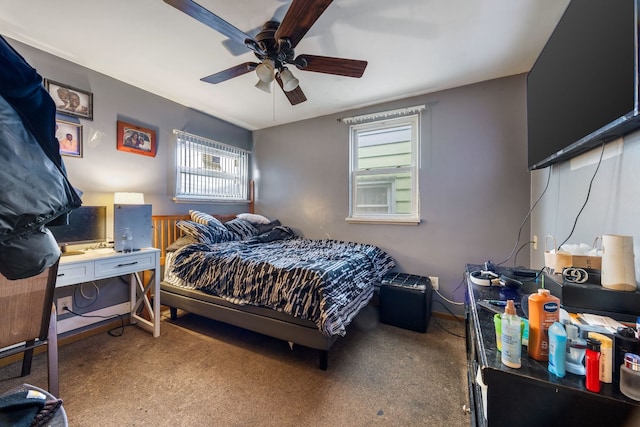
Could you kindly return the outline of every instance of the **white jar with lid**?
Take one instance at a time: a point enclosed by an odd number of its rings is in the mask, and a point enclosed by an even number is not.
[[[621,366],[620,371],[620,391],[626,396],[636,401],[640,401],[640,356],[632,353],[625,353],[624,362]]]

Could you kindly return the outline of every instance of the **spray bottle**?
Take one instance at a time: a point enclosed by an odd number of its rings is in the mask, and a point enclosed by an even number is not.
[[[522,347],[521,336],[521,320],[517,315],[513,300],[507,300],[507,304],[505,308],[505,312],[502,316],[502,323],[501,336],[502,346],[501,357],[502,363],[509,367],[517,369],[521,367],[521,353]]]

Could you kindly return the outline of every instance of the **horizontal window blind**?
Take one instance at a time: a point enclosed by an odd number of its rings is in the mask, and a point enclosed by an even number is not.
[[[216,200],[240,201],[247,199],[248,185],[248,160],[249,152],[243,149],[174,129],[176,136],[176,199],[201,200]]]

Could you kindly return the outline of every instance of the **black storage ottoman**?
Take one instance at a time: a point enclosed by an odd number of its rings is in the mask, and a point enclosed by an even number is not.
[[[387,273],[380,284],[379,299],[380,322],[418,332],[426,332],[431,314],[432,285],[430,279],[426,277],[401,273]]]

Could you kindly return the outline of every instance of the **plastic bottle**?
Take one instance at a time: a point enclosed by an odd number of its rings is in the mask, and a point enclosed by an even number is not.
[[[559,322],[554,322],[548,330],[549,342],[548,371],[560,378],[562,378],[566,375],[565,366],[567,342],[567,335],[564,326]]]
[[[583,362],[586,350],[586,340],[579,337],[579,331],[577,326],[568,323],[565,327],[567,334],[567,342],[568,340],[566,359],[565,370],[576,375],[585,376],[585,369]]]
[[[501,336],[502,346],[501,357],[502,363],[509,367],[517,369],[521,367],[521,356],[522,344],[521,340],[522,326],[521,320],[517,315],[513,300],[507,300],[507,304],[502,319]]]
[[[599,340],[592,338],[587,338],[587,347],[585,357],[585,369],[586,373],[585,386],[587,390],[598,393],[601,386],[599,374],[600,370],[600,346],[601,344]]]
[[[555,322],[559,321],[559,308],[560,302],[559,298],[551,295],[549,290],[545,289],[538,289],[538,293],[528,296],[529,318],[529,329],[528,352],[529,356],[539,361],[548,361],[549,349],[548,344],[548,328]]]
[[[121,238],[121,248],[122,252],[128,253],[133,251],[133,237],[130,229],[128,228],[124,228]]]
[[[601,382],[606,383],[612,383],[613,371],[613,340],[605,335],[595,332],[589,332],[587,337],[596,339],[601,342],[600,355],[600,368],[599,377]]]

